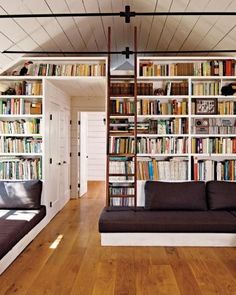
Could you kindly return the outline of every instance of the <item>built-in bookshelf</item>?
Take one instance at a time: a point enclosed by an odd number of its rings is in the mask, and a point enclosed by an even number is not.
[[[43,153],[43,82],[41,79],[35,78],[16,76],[1,76],[0,79],[1,88],[0,101],[0,179],[15,180],[21,180],[42,179],[43,177],[42,169]]]
[[[137,95],[137,124],[143,122],[143,130],[147,133],[137,138],[137,151],[138,179],[143,180],[151,179],[176,181],[181,180],[236,180],[236,168],[235,164],[236,156],[236,96],[234,92],[234,85],[236,81],[236,63],[235,58],[214,57],[138,57],[138,83],[152,83],[153,95]],[[150,129],[150,124],[156,126]]]
[[[104,58],[73,58],[69,57],[65,58],[49,58],[39,58],[29,57],[31,58],[20,59],[20,61],[12,67],[3,72],[3,75],[8,76],[21,76],[26,75],[30,77],[36,77],[34,76],[43,77],[103,77],[107,75],[106,62]]]

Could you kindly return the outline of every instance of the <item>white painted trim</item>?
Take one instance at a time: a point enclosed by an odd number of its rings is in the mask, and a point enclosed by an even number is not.
[[[231,247],[236,246],[236,234],[230,233],[101,233],[101,245],[104,246],[178,246],[217,247]]]
[[[6,269],[18,256],[28,245],[40,232],[48,223],[49,222],[45,215],[43,220],[39,223],[27,234],[4,256],[0,261],[0,274],[2,274]]]

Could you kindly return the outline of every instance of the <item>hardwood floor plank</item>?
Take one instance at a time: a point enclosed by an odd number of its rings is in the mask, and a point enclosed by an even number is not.
[[[192,271],[190,267],[181,250],[177,248],[173,247],[166,247],[166,251],[167,255],[169,261],[175,276],[177,283],[182,295],[202,295],[202,293],[199,287]]]
[[[212,249],[210,248],[185,248],[184,254],[189,261],[190,266],[194,274],[201,289],[203,294],[222,294],[226,295],[230,294],[235,295],[236,293],[236,283],[234,279],[230,273],[224,265],[211,253]]]
[[[147,295],[157,294],[164,295],[168,295],[172,294],[179,295],[181,294],[178,287],[174,274],[170,265],[151,265],[149,268],[148,277],[149,275],[148,291]]]

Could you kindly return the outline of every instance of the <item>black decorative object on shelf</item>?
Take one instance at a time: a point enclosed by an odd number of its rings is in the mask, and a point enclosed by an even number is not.
[[[232,83],[229,83],[231,84],[222,87],[221,90],[222,95],[228,96],[229,95],[234,95],[234,94],[236,91],[236,84]]]

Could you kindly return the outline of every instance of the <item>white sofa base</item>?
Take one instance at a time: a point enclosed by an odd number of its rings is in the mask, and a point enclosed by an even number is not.
[[[211,247],[231,247],[236,246],[236,234],[226,233],[101,233],[101,245],[104,246],[184,246]]]
[[[0,274],[2,274],[6,269],[19,255],[26,247],[40,232],[46,225],[48,222],[45,216],[31,231],[27,234],[10,250],[0,261]]]

